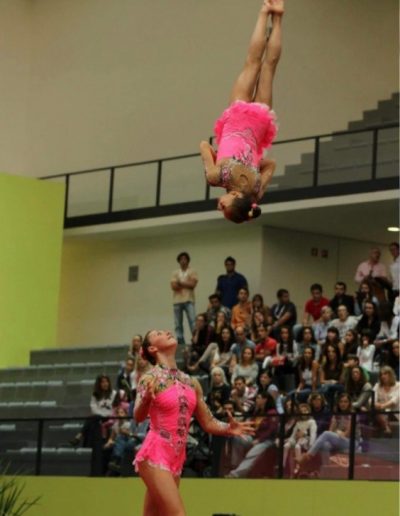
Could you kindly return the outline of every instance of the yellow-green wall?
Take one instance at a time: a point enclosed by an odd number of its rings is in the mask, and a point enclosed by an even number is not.
[[[56,345],[56,327],[57,323],[63,222],[64,186],[60,184],[4,174],[0,174],[0,367],[9,366],[21,366],[29,363],[29,350],[37,348],[51,347]]]
[[[241,516],[337,516],[375,516],[380,513],[389,516],[398,516],[399,512],[397,482],[339,481],[302,481],[210,479],[182,479],[181,490],[188,516],[210,516],[215,513],[234,513]],[[99,479],[64,477],[26,477],[26,494],[30,497],[43,495],[40,505],[30,511],[28,516],[108,516],[118,514],[129,516],[140,516],[144,494],[144,488],[140,479]]]

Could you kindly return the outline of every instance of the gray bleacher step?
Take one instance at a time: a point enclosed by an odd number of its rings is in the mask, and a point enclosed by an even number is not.
[[[117,345],[113,345],[97,347],[69,348],[46,349],[38,350],[32,350],[30,354],[30,361],[31,365],[81,362],[98,362],[124,360],[129,350],[129,345],[125,344],[121,344]]]

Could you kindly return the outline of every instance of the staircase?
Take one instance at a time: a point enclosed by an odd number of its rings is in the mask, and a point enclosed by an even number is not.
[[[318,186],[323,186],[341,183],[350,183],[370,180],[372,173],[373,149],[374,128],[399,123],[399,93],[393,93],[390,99],[379,101],[376,109],[364,111],[362,119],[348,123],[347,131],[364,131],[355,133],[345,134],[337,133],[330,137],[321,138],[319,144],[319,161]],[[377,136],[376,179],[380,179],[397,176],[399,168],[399,134],[398,127],[390,127],[378,130]],[[313,187],[315,152],[309,152],[301,155],[301,163],[285,166],[285,173],[281,176],[275,176],[273,186],[280,190],[300,188],[308,188]]]

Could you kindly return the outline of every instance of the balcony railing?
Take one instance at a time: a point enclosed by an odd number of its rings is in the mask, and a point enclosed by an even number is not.
[[[199,153],[185,155],[47,176],[41,179],[65,182],[65,227],[72,227],[213,210],[216,204],[215,200],[223,191],[219,188],[209,188],[204,179],[204,173]],[[359,193],[398,188],[399,152],[398,122],[369,128],[277,141],[269,155],[277,160],[277,170],[264,200],[271,203],[302,199]]]

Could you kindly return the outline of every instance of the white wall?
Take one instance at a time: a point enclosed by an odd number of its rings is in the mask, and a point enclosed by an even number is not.
[[[192,258],[191,264],[198,273],[199,281],[196,291],[196,308],[198,312],[206,310],[209,294],[215,291],[217,276],[225,271],[223,263],[228,254],[237,259],[237,270],[246,274],[250,288],[254,292],[259,284],[261,271],[262,228],[254,227],[227,229],[224,233],[212,231],[178,235],[166,234],[162,236],[126,240],[108,241],[92,239],[66,239],[64,245],[62,268],[58,342],[60,346],[96,345],[128,342],[134,333],[142,333],[155,326],[173,329],[172,300],[170,281],[172,271],[179,267],[175,258],[180,251],[188,251]],[[132,265],[139,265],[139,282],[128,283],[128,267]]]
[[[284,230],[271,227],[264,227],[261,290],[270,304],[276,302],[276,291],[280,288],[285,288],[289,290],[292,301],[296,304],[300,316],[303,312],[304,304],[310,296],[309,289],[312,283],[320,283],[324,289],[324,295],[329,298],[333,297],[335,281],[344,281],[347,285],[348,294],[354,294],[357,288],[354,278],[355,272],[359,263],[367,259],[370,248],[375,245],[382,250],[382,262],[388,266],[391,261],[389,251],[381,245],[373,242],[367,242],[299,231]],[[324,259],[321,255],[322,250],[328,251],[328,257]],[[318,251],[318,256],[312,256],[311,251],[315,247]]]
[[[288,288],[301,314],[305,300],[309,297],[309,287],[314,282],[320,282],[325,288],[325,293],[331,297],[336,279],[347,281],[350,293],[356,289],[352,279],[357,264],[366,258],[371,243],[308,233],[247,225],[224,231],[200,231],[189,234],[171,235],[166,231],[164,236],[107,241],[94,238],[70,238],[65,240],[62,267],[58,345],[66,346],[97,345],[128,342],[134,333],[142,333],[155,326],[173,328],[171,293],[169,284],[171,273],[177,266],[175,260],[178,253],[185,249],[192,256],[192,265],[199,273],[199,283],[196,289],[196,306],[198,313],[206,308],[208,295],[214,291],[217,276],[224,272],[223,261],[229,254],[237,259],[237,270],[248,278],[251,296],[260,291],[269,305],[274,304],[276,290],[281,287]],[[128,267],[132,265],[139,265],[139,282],[128,283]],[[329,259],[311,258],[310,247],[329,250]],[[389,261],[385,250],[384,260]]]
[[[199,140],[211,134],[214,120],[225,106],[233,82],[243,63],[249,38],[261,0],[167,0],[140,1],[124,0],[1,0],[0,37],[3,44],[0,71],[2,79],[2,114],[10,115],[0,117],[0,142],[4,142],[1,166],[12,172],[40,175],[196,152]],[[294,137],[346,128],[348,121],[361,117],[362,110],[375,108],[377,100],[387,98],[398,86],[397,37],[398,6],[396,0],[302,0],[288,3],[284,26],[284,50],[275,85],[274,105],[280,120],[280,138]],[[28,20],[31,24],[32,36],[29,40]],[[28,94],[28,107],[23,105]]]

